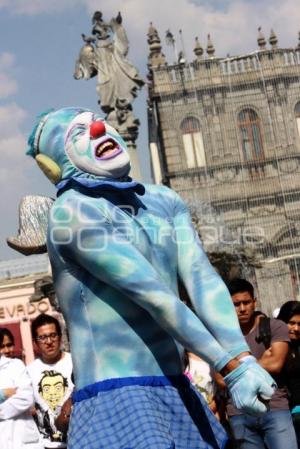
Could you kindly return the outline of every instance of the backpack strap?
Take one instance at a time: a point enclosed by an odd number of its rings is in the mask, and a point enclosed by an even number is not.
[[[270,348],[271,342],[271,333],[270,318],[268,317],[262,317],[259,321],[259,333],[257,337],[256,338],[256,342],[259,343],[263,343],[266,349]]]

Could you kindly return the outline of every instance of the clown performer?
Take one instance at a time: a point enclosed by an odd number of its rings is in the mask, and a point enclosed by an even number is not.
[[[210,264],[194,229],[186,206],[175,192],[164,186],[140,184],[128,177],[130,163],[125,143],[117,132],[92,111],[76,107],[71,107],[44,113],[30,136],[28,154],[32,156],[46,175],[57,186],[57,198],[50,210],[47,243],[56,292],[69,331],[76,387],[68,440],[68,449],[215,449],[225,447],[227,436],[201,398],[183,374],[182,355],[184,348],[202,358],[223,375],[235,405],[245,413],[260,415],[267,410],[265,402],[269,400],[275,388],[274,380],[256,362],[243,338],[229,294],[222,280]],[[195,314],[179,299],[178,279],[183,283],[193,305]]]

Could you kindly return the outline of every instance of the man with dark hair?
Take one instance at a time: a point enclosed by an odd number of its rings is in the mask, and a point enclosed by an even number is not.
[[[66,448],[66,435],[64,435],[55,427],[55,420],[59,414],[62,406],[69,397],[73,389],[73,383],[71,379],[72,371],[71,354],[61,351],[61,339],[62,333],[59,321],[53,316],[42,314],[37,317],[32,323],[31,330],[34,344],[40,355],[37,359],[28,366],[28,371],[31,378],[34,390],[35,402],[35,416],[40,432],[43,437],[44,447],[48,449],[61,448]]]
[[[255,300],[254,289],[253,285],[248,281],[245,279],[240,278],[236,278],[232,280],[231,280],[229,284],[228,283],[228,288],[231,295],[232,296],[238,293],[244,292],[249,293],[249,294],[253,300]]]
[[[32,322],[31,326],[31,330],[33,341],[36,341],[37,337],[37,329],[42,326],[50,324],[52,324],[55,326],[55,330],[59,337],[60,336],[62,335],[61,328],[59,321],[54,317],[50,315],[45,314],[41,314]]]
[[[288,345],[289,339],[287,325],[281,321],[271,318],[269,322],[270,335],[269,344],[264,344],[260,334],[260,321],[266,318],[264,314],[255,312],[256,300],[252,284],[246,280],[237,278],[231,281],[228,286],[237,315],[242,332],[254,357],[258,359],[259,364],[273,376],[277,383],[278,387],[269,404],[269,409],[267,413],[259,418],[244,414],[237,410],[233,405],[230,398],[227,403],[227,412],[231,428],[235,439],[241,449],[279,449],[286,449],[287,441],[289,449],[297,449],[297,444],[289,407],[287,395],[283,377],[281,371],[284,365],[288,351]]]

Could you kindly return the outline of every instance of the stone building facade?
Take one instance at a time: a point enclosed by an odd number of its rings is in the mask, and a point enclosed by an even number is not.
[[[260,30],[258,37],[258,50],[243,56],[220,58],[215,56],[215,50],[209,35],[206,51],[206,55],[197,38],[194,47],[195,59],[188,64],[182,51],[178,56],[178,62],[170,65],[166,62],[157,30],[151,25],[148,33],[149,55],[149,91],[148,112],[150,145],[154,182],[163,182],[178,192],[197,213],[200,224],[200,231],[206,250],[223,251],[238,255],[239,250],[250,250],[256,262],[247,274],[256,285],[263,309],[270,314],[277,306],[290,299],[299,299],[300,241],[300,48],[279,49],[276,35],[272,30],[268,43]],[[202,220],[208,205],[213,212],[214,220]]]

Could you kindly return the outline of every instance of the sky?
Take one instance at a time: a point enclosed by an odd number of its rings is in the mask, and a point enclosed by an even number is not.
[[[81,106],[97,110],[96,80],[74,80],[73,75],[75,63],[82,44],[81,33],[91,34],[91,18],[95,10],[101,10],[107,22],[121,12],[130,43],[128,58],[137,68],[146,82],[148,53],[147,36],[150,21],[158,29],[164,50],[170,64],[174,56],[165,42],[165,34],[168,29],[173,33],[180,51],[182,42],[189,62],[193,59],[194,40],[197,35],[202,45],[206,47],[208,33],[210,33],[218,57],[248,53],[257,50],[257,30],[260,25],[267,39],[272,27],[276,33],[281,47],[297,47],[300,28],[300,15],[299,0],[200,0],[25,0],[0,0],[0,152],[1,156],[0,173],[0,207],[1,215],[0,238],[0,260],[22,257],[6,245],[6,237],[17,234],[18,224],[18,203],[23,196],[33,194],[55,197],[55,189],[39,170],[34,160],[25,155],[26,142],[38,114],[52,107]],[[135,114],[141,122],[140,133],[137,143],[142,174],[144,182],[152,182],[151,176],[148,145],[146,104],[147,90],[146,85],[133,104]]]

